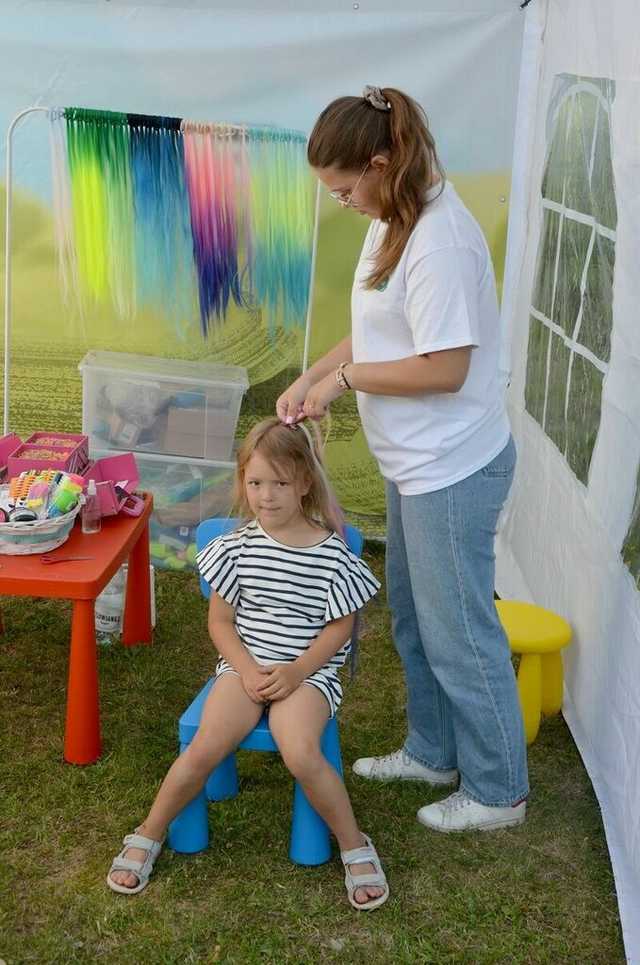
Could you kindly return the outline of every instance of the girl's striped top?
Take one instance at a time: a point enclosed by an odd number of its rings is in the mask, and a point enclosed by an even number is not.
[[[211,541],[197,556],[197,562],[202,576],[224,600],[235,607],[236,630],[259,664],[293,661],[307,648],[328,622],[355,612],[374,596],[381,585],[366,564],[349,550],[342,538],[334,532],[316,545],[305,547],[294,547],[281,543],[268,534],[255,519],[245,526]],[[337,668],[344,664],[350,645],[348,641],[326,666]]]

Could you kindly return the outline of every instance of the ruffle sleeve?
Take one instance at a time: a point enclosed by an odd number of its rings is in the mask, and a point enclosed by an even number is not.
[[[240,546],[235,538],[227,536],[222,536],[216,538],[206,545],[196,556],[196,562],[202,577],[222,599],[233,606],[237,604],[240,591],[237,573],[237,558]]]
[[[337,569],[329,588],[324,619],[328,622],[358,611],[376,594],[381,585],[366,564],[349,551]]]

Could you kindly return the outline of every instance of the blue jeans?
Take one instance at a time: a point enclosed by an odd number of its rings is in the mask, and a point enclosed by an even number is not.
[[[511,438],[505,448],[491,463],[464,480],[440,490],[414,496],[399,495],[396,485],[387,481],[387,538],[386,577],[395,646],[400,656],[406,677],[408,730],[405,748],[409,755],[433,769],[459,769],[462,787],[470,797],[485,805],[506,806],[520,802],[528,793],[525,735],[508,641],[498,619],[494,603],[495,552],[494,541],[498,519],[512,482],[516,459],[515,444]]]

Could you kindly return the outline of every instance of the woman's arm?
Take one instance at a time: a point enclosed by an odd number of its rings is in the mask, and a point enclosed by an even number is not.
[[[365,363],[350,363],[342,370],[351,389],[374,394],[401,397],[458,392],[468,375],[471,353],[471,345],[421,355],[417,355],[394,361]],[[334,371],[308,389],[303,405],[303,414],[318,420],[324,416],[329,405],[345,391],[338,385]]]
[[[464,346],[388,362],[366,363],[349,363],[344,370],[346,380],[353,389],[374,394],[400,396],[456,392],[460,390],[468,374],[472,346]]]
[[[351,637],[355,620],[355,614],[350,614],[328,623],[314,640],[307,650],[293,662],[273,665],[263,683],[259,688],[260,697],[267,700],[283,699],[296,689],[306,678],[327,664],[331,659]]]
[[[341,362],[347,362],[352,363],[352,336],[348,335],[332,349],[312,365],[300,378],[306,379],[310,386],[319,381],[330,373],[334,371]]]
[[[294,422],[304,417],[302,407],[309,390],[316,384],[334,372],[340,362],[352,362],[352,351],[351,334],[340,342],[291,384],[287,390],[277,399],[276,408],[277,415],[284,422]]]

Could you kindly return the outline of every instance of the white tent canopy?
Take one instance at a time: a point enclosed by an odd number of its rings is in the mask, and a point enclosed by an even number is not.
[[[629,961],[640,962],[640,633],[638,475],[640,460],[640,329],[638,325],[640,228],[640,84],[638,80],[640,9],[634,0],[537,0],[528,8],[516,140],[508,259],[503,307],[510,332],[512,369],[510,410],[520,456],[516,484],[499,543],[498,592],[529,599],[562,613],[574,625],[574,643],[565,653],[565,714],[601,804],[615,877]]]

